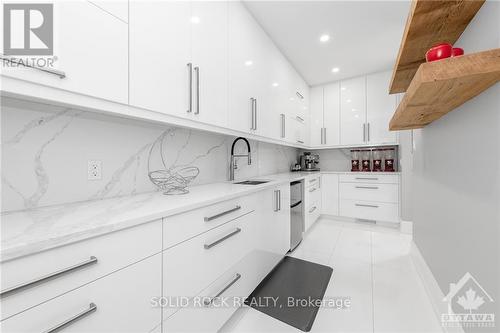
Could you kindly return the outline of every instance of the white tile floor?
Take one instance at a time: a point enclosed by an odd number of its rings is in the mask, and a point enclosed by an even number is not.
[[[397,230],[374,225],[321,219],[316,222],[292,256],[330,266],[334,271],[326,292],[325,297],[350,297],[352,306],[348,309],[320,308],[312,328],[311,332],[442,332],[440,324],[435,316],[425,290],[409,257],[411,239],[410,235],[400,234]],[[243,307],[237,311],[220,331],[226,332],[302,332],[292,327],[249,307]]]

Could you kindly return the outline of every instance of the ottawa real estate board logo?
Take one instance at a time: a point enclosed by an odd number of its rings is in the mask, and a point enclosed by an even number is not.
[[[447,313],[441,314],[441,322],[444,327],[482,328],[488,328],[495,327],[494,301],[492,298],[471,274],[468,272],[456,283],[451,283],[449,293],[444,297],[443,301],[447,303]]]
[[[4,67],[20,67],[18,65],[44,67],[51,67],[55,57],[53,57],[54,49],[54,12],[52,3],[3,3],[3,47],[2,62]]]

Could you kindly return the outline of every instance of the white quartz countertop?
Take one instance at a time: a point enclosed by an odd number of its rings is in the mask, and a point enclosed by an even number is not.
[[[259,185],[240,185],[229,182],[215,183],[189,187],[189,194],[167,196],[158,191],[131,196],[45,207],[33,210],[2,213],[1,218],[1,241],[0,262],[2,262],[27,255],[134,226],[187,211],[256,192],[288,182],[302,179],[321,172],[291,172],[257,177],[253,179],[270,180],[269,182]],[[330,173],[347,174],[351,172],[320,171],[323,173]],[[364,174],[359,171],[355,174]]]

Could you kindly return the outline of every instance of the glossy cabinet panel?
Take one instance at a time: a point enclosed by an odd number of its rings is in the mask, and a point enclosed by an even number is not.
[[[192,62],[191,58],[192,48],[191,43],[192,25],[190,21],[192,8],[191,1],[150,1],[130,0],[130,101],[131,105],[181,117],[186,117],[193,112],[192,92],[191,81],[192,69],[187,64]]]
[[[329,84],[324,87],[324,139],[323,141],[325,145],[340,145],[340,83],[336,83]]]
[[[389,95],[388,90],[392,72],[388,71],[369,75],[367,77],[367,139],[368,143],[372,144],[395,143],[397,140],[397,132],[393,131],[389,131],[389,123],[397,107],[396,100],[396,95]]]
[[[366,143],[365,127],[366,117],[366,79],[365,76],[341,81],[340,85],[341,109],[340,107],[341,114],[340,118],[341,122],[340,127],[340,141],[342,145],[355,144],[361,144]]]
[[[324,113],[324,86],[319,86],[311,88],[310,93],[310,145],[314,147],[319,146],[323,144]]]
[[[54,46],[53,55],[57,58],[54,62],[54,66],[48,69],[63,72],[65,77],[27,67],[2,67],[2,75],[16,78],[41,85],[120,103],[128,103],[128,27],[127,23],[111,15],[102,9],[87,1],[77,0],[79,1],[58,1],[54,3]],[[127,1],[117,1],[114,6],[122,11],[127,9]],[[15,58],[23,58],[23,56],[15,56]]]
[[[322,186],[321,190],[322,194],[322,214],[331,215],[339,215],[339,176],[336,174],[322,174],[321,182]]]

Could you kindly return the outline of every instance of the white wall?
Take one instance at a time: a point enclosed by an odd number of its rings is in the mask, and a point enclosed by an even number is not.
[[[497,84],[453,111],[421,130],[414,131],[414,203],[413,208],[415,241],[445,295],[449,292],[449,283],[455,283],[467,272],[471,273],[496,302],[482,305],[479,312],[487,313],[496,308],[497,331],[499,326],[500,282],[500,132],[500,85]],[[500,2],[487,1],[467,28],[457,43],[461,47],[468,53],[500,47]],[[477,331],[477,329],[465,329],[469,331]]]
[[[99,199],[156,190],[148,177],[148,157],[151,145],[166,132],[164,151],[167,167],[196,166],[201,172],[193,184],[201,184],[228,180],[229,153],[233,137],[124,119],[46,105],[30,103],[2,97],[1,125],[2,163],[2,212],[87,200]],[[235,176],[239,179],[255,176],[288,171],[291,164],[297,159],[297,149],[251,141],[253,165],[249,166],[242,158]],[[87,181],[87,160],[102,160],[103,180]],[[151,161],[151,170],[162,168],[159,150],[154,150]],[[237,151],[243,151],[245,145],[241,141],[237,146]]]

